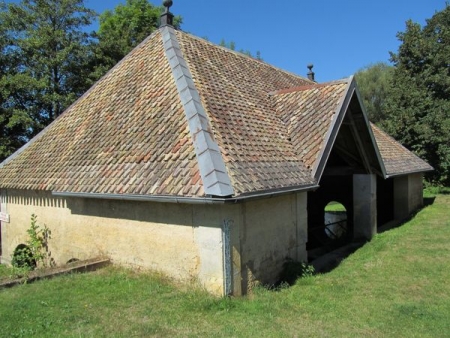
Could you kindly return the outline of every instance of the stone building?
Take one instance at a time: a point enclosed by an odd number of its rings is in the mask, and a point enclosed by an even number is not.
[[[368,121],[354,78],[319,84],[314,81],[312,72],[304,78],[174,29],[171,25],[171,14],[167,10],[162,19],[162,26],[131,52],[49,126],[0,165],[1,217],[1,260],[8,265],[16,248],[25,242],[31,214],[37,214],[39,224],[46,224],[52,231],[50,250],[57,265],[71,260],[107,256],[113,263],[157,270],[179,280],[196,280],[214,294],[242,294],[255,283],[274,284],[285,260],[308,261],[308,250],[319,246],[326,229],[315,234],[316,225],[323,224],[324,207],[331,201],[341,202],[347,210],[347,239],[364,238],[369,240],[377,231],[377,226],[406,217],[422,205],[422,174],[432,168]]]

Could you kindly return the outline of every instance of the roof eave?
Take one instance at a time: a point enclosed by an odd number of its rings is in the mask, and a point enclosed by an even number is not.
[[[397,173],[387,174],[385,178],[388,179],[388,178],[392,178],[409,175],[414,174],[424,173],[433,171],[436,170],[432,167],[431,167],[427,169],[419,169],[405,172]]]
[[[75,198],[102,199],[111,200],[137,201],[146,202],[173,203],[180,204],[235,204],[257,199],[270,198],[297,192],[305,192],[315,190],[320,187],[316,184],[311,184],[309,185],[282,188],[275,190],[268,190],[251,193],[235,197],[194,197],[182,196],[160,195],[144,195],[122,194],[87,193],[55,191],[51,191],[52,195],[56,197]]]

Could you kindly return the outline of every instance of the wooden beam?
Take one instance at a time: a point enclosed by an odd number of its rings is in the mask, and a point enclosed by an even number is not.
[[[324,171],[324,175],[327,176],[346,176],[351,175],[355,173],[355,168],[354,168],[350,166],[337,166],[335,167],[326,167]]]
[[[359,134],[354,120],[352,114],[353,116],[353,111],[349,109],[348,108],[347,115],[350,121],[351,127],[351,131],[355,139],[358,151],[363,161],[364,166],[368,173],[371,174],[372,170],[369,159],[365,151],[364,146]]]

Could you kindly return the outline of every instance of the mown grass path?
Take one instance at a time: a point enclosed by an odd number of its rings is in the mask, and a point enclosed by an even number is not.
[[[419,212],[412,220],[400,227],[378,235],[369,243],[349,257],[336,269],[329,273],[299,280],[295,286],[277,291],[258,289],[249,297],[238,299],[217,299],[199,290],[190,290],[172,285],[161,277],[115,268],[108,268],[89,274],[75,274],[0,291],[0,337],[147,337],[151,336],[212,337],[450,337],[450,195],[439,195],[433,204]]]

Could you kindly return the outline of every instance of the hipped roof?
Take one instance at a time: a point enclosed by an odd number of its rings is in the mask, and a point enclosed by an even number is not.
[[[320,176],[316,171],[324,169],[319,164],[325,157],[333,140],[331,130],[338,131],[346,100],[353,95],[354,80],[350,79],[320,85],[307,79],[284,71],[260,61],[215,45],[167,26],[155,32],[129,54],[48,127],[21,149],[0,165],[0,187],[77,193],[199,197],[210,196],[243,196],[260,192],[297,188],[303,189],[317,185]],[[386,174],[397,175],[411,172],[410,162],[414,160],[414,171],[426,171],[432,168],[375,127],[373,135],[377,141],[373,149],[380,155],[380,167],[386,167]],[[372,136],[372,130],[367,122],[368,131]],[[401,152],[401,157],[394,156],[397,151]]]

